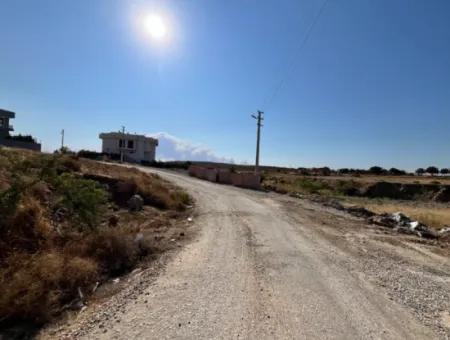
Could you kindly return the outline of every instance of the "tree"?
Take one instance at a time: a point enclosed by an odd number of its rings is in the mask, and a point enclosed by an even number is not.
[[[426,172],[432,175],[435,175],[439,173],[439,169],[437,167],[433,166],[429,166],[426,170]]]
[[[418,175],[422,175],[426,172],[425,171],[423,168],[420,168],[416,169],[415,173]]]
[[[379,166],[373,166],[369,169],[369,173],[377,175],[380,175],[386,172],[387,171],[383,168]]]
[[[441,174],[444,175],[448,175],[450,173],[450,169],[446,168],[442,168],[440,171]]]
[[[329,167],[322,167],[324,168],[320,169],[320,171],[323,177],[324,176],[330,176],[332,171],[331,170]]]
[[[406,175],[406,172],[404,170],[400,170],[396,168],[391,168],[389,171],[390,174],[393,175],[397,176],[402,175]]]

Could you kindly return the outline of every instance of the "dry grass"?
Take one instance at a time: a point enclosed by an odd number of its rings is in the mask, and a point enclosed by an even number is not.
[[[33,320],[38,323],[45,322],[59,312],[62,306],[71,302],[77,295],[78,288],[84,289],[94,282],[98,276],[98,270],[97,263],[91,259],[77,256],[65,256],[59,252],[53,251],[46,251],[33,254],[23,253],[15,253],[8,257],[2,271],[0,271],[0,283],[2,290],[0,297],[0,311],[2,316],[11,319]]]
[[[271,171],[265,173],[263,180],[263,184],[271,185],[276,184],[279,188],[289,192],[296,189],[295,186],[295,182],[302,178],[306,178],[312,181],[321,182],[333,187],[338,183],[350,182],[356,187],[366,187],[381,181],[392,183],[411,184],[435,184],[450,185],[450,176],[388,176],[380,175],[382,176],[366,175],[343,175],[321,176],[306,176],[298,174],[289,173],[269,172]]]
[[[352,190],[356,190],[361,188],[361,184],[352,178],[329,179],[328,177],[304,176],[303,175],[283,174],[274,173],[264,175],[262,184],[264,188],[281,193],[295,193],[328,195],[343,195],[347,194]]]
[[[145,203],[163,209],[170,209],[183,210],[185,206],[191,203],[190,197],[187,193],[164,180],[156,174],[144,173],[134,168],[130,168],[121,166],[97,162],[90,160],[84,159],[79,161],[81,161],[83,173],[98,176],[106,176],[118,179],[135,187],[137,192],[144,198]]]
[[[360,176],[351,175],[335,176],[305,176],[297,174],[291,174],[272,172],[264,174],[263,182],[263,186],[267,189],[282,193],[291,193],[312,194],[324,196],[330,196],[349,204],[363,206],[368,209],[377,213],[388,213],[401,212],[435,229],[439,229],[446,225],[450,225],[450,205],[442,203],[433,202],[430,198],[423,195],[416,198],[422,200],[399,200],[379,198],[356,197],[355,195],[369,186],[382,181],[395,183],[426,184],[450,184],[450,177],[385,176],[362,175]]]
[[[444,185],[450,185],[450,176],[396,176],[382,175],[378,176],[372,175],[361,175],[357,176],[353,175],[341,175],[339,176],[315,176],[316,178],[330,181],[337,180],[353,180],[364,185],[368,185],[373,184],[377,182],[383,181],[392,183],[413,184],[435,184],[438,182]]]
[[[79,297],[79,290],[85,294],[90,292],[97,281],[101,282],[112,276],[120,275],[130,270],[142,259],[156,250],[163,251],[169,247],[162,240],[165,235],[153,231],[164,226],[166,234],[174,237],[167,229],[171,228],[175,219],[181,217],[186,204],[190,202],[190,198],[185,192],[156,176],[140,172],[134,169],[82,160],[72,156],[62,155],[55,156],[20,150],[0,149],[0,339],[2,326],[16,322],[45,323],[72,305]],[[107,176],[115,183],[126,183],[144,197],[146,205],[141,212],[133,213],[119,207],[112,200],[112,187],[85,177],[86,175]],[[145,238],[135,238],[139,234],[146,234]],[[116,221],[112,227],[110,222],[112,218]]]

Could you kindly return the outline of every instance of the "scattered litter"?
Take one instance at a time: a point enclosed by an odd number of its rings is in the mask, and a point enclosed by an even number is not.
[[[371,223],[392,229],[400,233],[417,235],[421,237],[433,239],[446,235],[450,235],[450,227],[444,228],[437,232],[433,230],[426,225],[418,221],[413,220],[401,212],[398,212],[391,214],[386,213],[382,214],[377,214],[362,207],[355,206],[347,207],[338,202],[333,200],[324,204],[341,211],[345,211],[355,216],[364,218]]]
[[[173,238],[169,241],[174,242],[177,240]]]
[[[84,295],[80,287],[78,287],[78,293],[80,300],[83,300],[84,299]]]
[[[353,206],[346,209],[345,210],[351,214],[356,216],[361,217],[367,218],[371,217],[375,215],[375,213],[364,208],[364,207]]]
[[[70,309],[75,310],[80,310],[85,306],[82,300],[76,299],[78,300],[76,300],[71,304]]]
[[[141,268],[139,267],[135,269],[130,273],[133,274],[134,274],[141,271]]]
[[[413,221],[407,216],[400,212],[395,213],[391,214],[384,213],[386,214],[375,215],[370,218],[369,217],[369,221],[375,224],[391,228],[396,231],[406,234],[415,234],[421,237],[428,238],[437,238],[438,236],[434,231],[424,224],[423,224],[418,221]]]
[[[144,236],[143,233],[140,233],[136,234],[134,241],[136,243],[138,243],[143,240]]]
[[[92,293],[94,293],[97,289],[99,285],[99,281],[97,281],[94,286],[92,290]]]
[[[120,282],[120,278],[115,278],[117,279],[113,279],[112,281],[115,285],[116,284]]]
[[[437,232],[441,235],[443,235],[450,234],[450,227],[445,227],[441,229]]]
[[[188,222],[192,222],[193,218],[192,220],[192,217],[191,217],[187,218],[187,220]]]

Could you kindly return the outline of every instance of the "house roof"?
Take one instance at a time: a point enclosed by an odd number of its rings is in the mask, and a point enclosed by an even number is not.
[[[148,137],[144,135],[132,134],[128,133],[114,132],[109,132],[107,133],[100,133],[99,138],[102,139],[123,139],[144,140],[149,141],[158,145],[158,140],[154,138]]]
[[[11,111],[0,109],[0,117],[7,118],[15,118],[15,113]]]

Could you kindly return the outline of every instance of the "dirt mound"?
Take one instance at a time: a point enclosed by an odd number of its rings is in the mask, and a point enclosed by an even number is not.
[[[401,184],[396,183],[382,182],[377,182],[367,188],[363,195],[372,198],[382,197],[396,199],[400,199],[402,195],[401,194]]]
[[[433,200],[439,202],[450,202],[450,186],[444,186],[437,184],[406,184],[385,182],[383,181],[370,185],[367,189],[362,191],[362,196],[373,198],[386,198],[408,200],[418,199],[425,200]]]
[[[437,202],[444,202],[442,203],[450,202],[450,187],[443,187],[433,198],[433,200]]]

